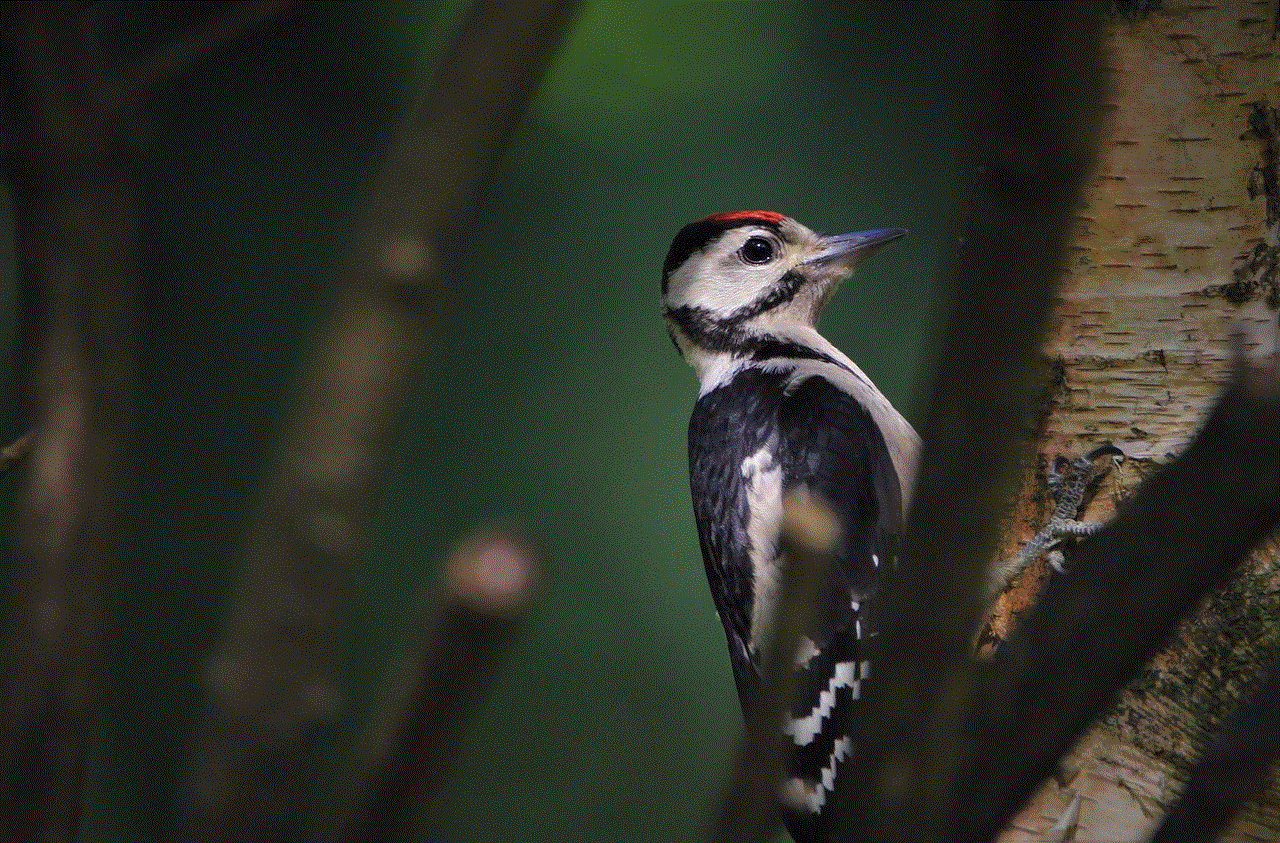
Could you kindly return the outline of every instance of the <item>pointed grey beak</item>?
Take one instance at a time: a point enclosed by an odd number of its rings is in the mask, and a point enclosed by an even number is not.
[[[850,268],[877,253],[894,241],[904,236],[908,233],[905,229],[892,228],[837,235],[825,238],[826,250],[805,263],[823,266],[840,266]]]

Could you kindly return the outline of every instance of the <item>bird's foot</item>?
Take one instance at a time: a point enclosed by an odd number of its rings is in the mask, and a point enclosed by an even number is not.
[[[1044,556],[1055,571],[1064,572],[1064,557],[1061,547],[1068,541],[1092,535],[1104,525],[1100,522],[1086,522],[1077,520],[1092,482],[1104,476],[1112,466],[1118,466],[1124,459],[1123,451],[1111,445],[1103,445],[1072,461],[1059,455],[1047,476],[1047,486],[1055,501],[1055,510],[1046,525],[1014,556],[993,567],[990,583],[992,596],[998,594],[1031,563]]]

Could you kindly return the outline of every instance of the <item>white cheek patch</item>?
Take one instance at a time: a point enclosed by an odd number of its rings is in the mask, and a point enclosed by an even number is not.
[[[736,254],[738,245],[753,234],[770,236],[765,229],[743,231],[742,236],[723,243],[713,243],[702,251],[694,254],[669,276],[664,306],[675,308],[687,306],[704,309],[716,318],[723,318],[752,303],[772,289],[795,262],[784,255],[766,264],[754,265],[743,262]]]
[[[699,303],[718,316],[726,317],[751,303],[768,287],[760,282],[766,279],[752,277],[745,272],[736,272],[719,277],[713,282],[706,282],[701,285]]]
[[[748,266],[730,257],[730,261],[723,261],[717,256],[704,253],[688,260],[669,280],[668,307],[692,306],[702,308],[719,317],[725,317],[752,302],[771,286],[777,271],[767,271],[759,267]]]

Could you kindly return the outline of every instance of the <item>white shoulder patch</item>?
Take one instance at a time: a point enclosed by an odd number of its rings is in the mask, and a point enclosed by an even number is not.
[[[806,329],[794,338],[807,346],[820,351],[836,362],[818,359],[794,361],[791,377],[785,387],[788,395],[810,377],[821,376],[860,402],[868,411],[884,436],[888,450],[901,486],[904,511],[908,509],[912,495],[921,444],[919,437],[910,424],[892,405],[858,366],[814,329]]]
[[[758,653],[767,647],[779,585],[780,566],[778,556],[778,546],[782,515],[782,471],[775,454],[776,442],[772,439],[753,454],[743,460],[740,468],[748,500],[749,517],[747,531],[754,586],[749,643]]]

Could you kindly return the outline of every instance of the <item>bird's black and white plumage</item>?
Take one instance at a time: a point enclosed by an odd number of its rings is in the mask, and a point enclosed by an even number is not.
[[[662,270],[663,312],[672,340],[700,377],[701,389],[689,425],[689,463],[694,511],[711,592],[727,638],[736,686],[745,711],[759,685],[762,650],[768,639],[780,571],[779,542],[783,493],[804,485],[836,515],[841,531],[827,604],[819,610],[813,640],[805,639],[796,657],[803,692],[785,728],[792,742],[788,776],[780,796],[785,822],[798,843],[825,840],[836,778],[853,750],[846,728],[870,669],[869,646],[874,630],[875,592],[880,570],[894,562],[919,446],[915,432],[858,367],[817,332],[814,322],[830,294],[852,266],[906,233],[897,228],[824,238],[790,218],[771,212],[747,211],[713,215],[685,226],[674,239]]]

